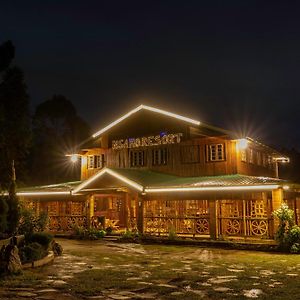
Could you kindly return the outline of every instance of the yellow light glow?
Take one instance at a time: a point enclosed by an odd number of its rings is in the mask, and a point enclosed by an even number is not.
[[[75,194],[91,183],[105,174],[109,174],[118,179],[131,186],[140,191],[143,191],[143,186],[142,186],[135,182],[125,177],[110,169],[106,168],[103,169],[78,186],[77,188],[73,190],[73,194]]]
[[[211,191],[235,191],[256,190],[271,190],[276,189],[280,186],[278,185],[256,185],[252,186],[232,186],[212,187],[190,187],[186,188],[184,187],[164,188],[146,188],[145,191],[147,193],[152,193],[171,192],[191,192],[196,191],[200,192]]]
[[[284,190],[289,190],[291,188],[287,185],[286,185],[284,186],[283,187]]]
[[[248,140],[244,138],[242,139],[237,140],[237,145],[236,143],[237,147],[237,150],[245,150],[247,148],[248,144]]]
[[[72,163],[76,163],[78,160],[78,155],[76,154],[72,154],[70,157],[70,159]]]
[[[273,159],[275,162],[288,163],[290,162],[290,159],[287,157],[274,157]]]
[[[51,192],[19,192],[18,191],[17,196],[39,196],[62,195],[71,195],[71,191],[55,191]]]
[[[100,130],[91,136],[94,138],[100,135],[116,125],[133,114],[143,109],[154,112],[158,113],[171,117],[199,126],[200,125],[200,121],[194,120],[190,118],[159,109],[152,107],[144,105],[141,105],[137,107],[108,125]]]

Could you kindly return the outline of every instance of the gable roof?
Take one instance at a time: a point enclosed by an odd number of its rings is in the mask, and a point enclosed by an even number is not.
[[[121,181],[142,193],[150,193],[179,191],[234,191],[257,190],[271,190],[279,187],[286,183],[286,181],[275,178],[250,176],[237,174],[231,175],[213,176],[183,177],[156,172],[148,170],[124,169],[115,169],[105,168],[100,171],[76,187],[72,192],[73,195],[85,189],[96,180],[107,174]]]
[[[202,122],[183,116],[170,112],[142,104],[114,121],[98,131],[91,136],[95,138],[99,136],[107,131],[111,128],[118,124],[132,115],[142,110],[145,110],[153,112],[173,118],[195,125],[199,126]]]

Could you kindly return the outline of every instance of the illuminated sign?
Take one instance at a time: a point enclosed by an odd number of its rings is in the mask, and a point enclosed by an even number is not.
[[[146,147],[151,146],[155,146],[169,144],[173,144],[180,143],[181,139],[183,135],[182,133],[175,133],[173,134],[169,134],[152,136],[137,138],[130,138],[126,139],[114,140],[112,142],[112,149],[114,150],[118,150],[130,148]]]

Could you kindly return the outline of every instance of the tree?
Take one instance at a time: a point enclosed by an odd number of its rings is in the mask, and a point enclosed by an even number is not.
[[[20,213],[19,200],[16,194],[16,185],[15,180],[12,180],[9,189],[9,193],[7,201],[8,206],[7,223],[7,229],[8,233],[12,235],[16,234],[19,223],[20,217]]]
[[[14,160],[19,182],[26,180],[26,166],[31,140],[31,129],[29,107],[29,99],[23,73],[21,69],[17,67],[11,67],[6,70],[3,76],[3,80],[0,86],[0,177],[1,187],[5,189],[9,188],[11,172],[11,163]]]
[[[15,55],[15,50],[14,46],[10,40],[9,40],[4,43],[0,45],[0,72],[5,70],[10,64]]]
[[[53,97],[37,106],[33,119],[33,130],[34,142],[32,154],[32,174],[34,174],[33,183],[37,184],[63,181],[76,179],[78,176],[79,168],[70,168],[69,162],[64,154],[70,153],[80,142],[88,137],[89,133],[89,128],[85,121],[79,117],[73,104],[64,95],[54,95]]]
[[[0,236],[4,234],[6,232],[7,226],[7,218],[8,206],[6,200],[4,196],[0,196]]]

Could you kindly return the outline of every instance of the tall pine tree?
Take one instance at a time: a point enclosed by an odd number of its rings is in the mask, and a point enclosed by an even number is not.
[[[23,182],[26,178],[26,168],[28,153],[31,141],[31,133],[29,105],[29,99],[23,73],[21,69],[17,67],[11,67],[4,72],[2,81],[0,84],[0,180],[1,188],[5,189],[9,188],[12,161],[14,161],[18,180]]]

